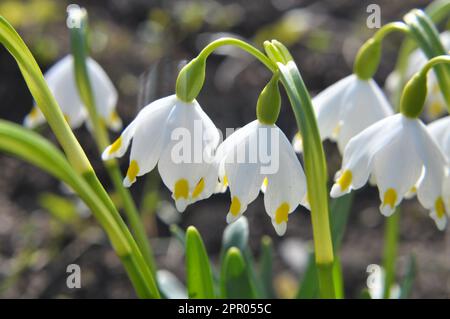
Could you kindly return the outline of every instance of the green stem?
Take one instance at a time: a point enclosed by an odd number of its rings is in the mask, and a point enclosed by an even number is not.
[[[313,107],[308,91],[294,62],[290,61],[285,65],[278,63],[281,79],[289,98],[291,106],[294,112],[299,130],[302,134],[304,143],[304,162],[309,202],[311,207],[311,216],[313,231],[315,256],[318,272],[320,292],[322,298],[336,298],[336,294],[333,275],[333,270],[334,256],[329,217],[328,202],[327,177],[327,170],[324,153]]]
[[[446,55],[447,53],[440,40],[438,31],[429,17],[421,10],[413,10],[406,15],[405,14],[404,20],[410,28],[412,37],[429,59],[441,55]],[[440,88],[448,109],[450,112],[450,90],[447,89],[450,87],[450,66],[436,66],[434,70],[437,77]]]
[[[408,27],[405,23],[401,22],[390,22],[392,23],[388,23],[383,26],[374,34],[373,39],[377,41],[381,41],[389,34],[393,32],[399,32],[406,33],[410,32]]]
[[[136,241],[140,248],[144,258],[148,264],[153,274],[156,274],[156,264],[150,243],[149,243],[145,228],[140,215],[137,209],[134,201],[129,191],[123,187],[123,178],[119,168],[115,160],[111,160],[105,163],[105,166],[112,181],[123,202],[124,211],[126,212],[130,225],[132,231],[136,237]]]
[[[440,55],[442,56],[437,56],[427,61],[427,62],[422,68],[420,72],[420,73],[422,76],[426,76],[427,73],[430,69],[439,64],[450,64],[450,56],[448,55]]]
[[[396,258],[398,251],[399,230],[400,212],[400,208],[397,208],[393,215],[386,218],[385,229],[384,242],[384,246],[383,267],[385,271],[385,277],[383,297],[385,299],[389,299],[390,293],[391,288],[395,281]]]
[[[78,90],[81,97],[89,113],[89,119],[92,124],[92,129],[97,146],[100,153],[110,144],[107,129],[103,120],[98,113],[86,62],[88,49],[86,36],[87,22],[87,15],[85,14],[79,17],[81,20],[78,28],[71,28],[71,37],[72,51],[75,63],[75,73]],[[112,181],[115,188],[122,200],[124,209],[131,228],[133,233],[136,237],[136,241],[145,259],[153,274],[157,271],[152,251],[141,217],[129,191],[123,187],[122,181],[123,179],[117,160],[111,160],[104,164],[109,176]]]
[[[276,64],[272,61],[263,53],[257,49],[253,46],[241,40],[234,38],[228,38],[224,37],[226,38],[221,38],[210,43],[199,53],[198,57],[207,58],[213,51],[222,46],[229,45],[238,47],[252,55],[256,58],[262,63],[270,70],[273,72],[276,72],[277,68]]]

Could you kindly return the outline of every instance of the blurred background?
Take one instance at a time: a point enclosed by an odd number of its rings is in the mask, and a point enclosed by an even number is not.
[[[373,2],[381,6],[381,24],[399,19],[412,8],[424,8],[430,1],[353,1],[339,0],[317,1],[282,0],[234,1],[211,0],[161,1],[141,0],[77,1],[89,13],[91,54],[106,70],[119,91],[118,112],[127,125],[141,108],[154,99],[173,93],[177,71],[183,60],[193,58],[206,43],[226,33],[241,37],[259,46],[267,39],[277,39],[289,46],[310,91],[314,95],[351,72],[354,55],[361,44],[376,31],[366,26],[367,6]],[[112,250],[105,236],[84,206],[57,181],[39,170],[14,158],[0,154],[0,298],[126,298],[135,296],[120,262]],[[184,259],[181,244],[172,237],[168,225],[177,224],[183,229],[190,225],[197,227],[203,237],[209,254],[214,261],[218,260],[230,194],[218,195],[190,206],[182,215],[176,212],[168,191],[162,184],[157,173],[153,172],[140,179],[131,189],[144,217],[159,268],[168,270],[184,282]],[[269,78],[269,73],[259,64],[240,52],[225,50],[209,58],[206,84],[197,100],[220,129],[241,127],[255,118],[255,106],[258,94]],[[412,296],[423,298],[450,298],[450,235],[448,231],[439,232],[425,211],[412,199],[403,202],[401,220],[399,256],[397,271],[398,277],[404,274],[407,257],[414,253],[418,268]],[[312,234],[309,212],[302,208],[290,215],[287,234],[282,238],[277,237],[265,212],[261,195],[246,211],[250,227],[250,245],[255,256],[259,255],[261,237],[268,234],[274,241],[274,283],[278,297],[289,298],[295,295],[298,279],[304,272]],[[347,297],[357,298],[366,284],[368,264],[381,264],[384,220],[378,209],[379,202],[377,189],[368,186],[357,192],[344,238],[341,256]],[[0,11],[20,33],[36,58],[43,71],[70,52],[69,35],[66,26],[66,7],[72,2],[44,0],[14,1],[0,0]],[[0,118],[20,123],[33,106],[33,100],[13,59],[2,46],[0,52]],[[401,37],[395,33],[385,41],[381,66],[375,76],[380,87],[394,67]],[[84,127],[75,131],[105,186],[110,184],[88,131]],[[290,139],[296,132],[293,115],[285,98],[278,124]],[[69,289],[66,285],[66,266],[72,263],[80,265],[82,273],[82,289]],[[331,179],[340,165],[340,156],[334,143],[324,142]],[[45,125],[39,132],[54,141],[54,136]],[[124,173],[129,162],[125,155],[121,162]]]

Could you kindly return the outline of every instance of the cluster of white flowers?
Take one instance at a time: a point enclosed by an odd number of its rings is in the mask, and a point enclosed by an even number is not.
[[[235,132],[219,145],[220,136],[217,128],[195,100],[189,103],[181,101],[175,94],[151,103],[144,108],[116,141],[105,150],[101,157],[105,160],[123,156],[132,140],[130,163],[124,182],[124,186],[129,186],[140,176],[150,171],[158,164],[158,170],[165,185],[170,189],[177,208],[180,212],[184,211],[187,205],[208,197],[217,192],[223,192],[229,187],[231,196],[231,203],[227,218],[227,222],[233,222],[244,213],[248,205],[256,199],[260,190],[265,191],[264,202],[266,210],[271,219],[277,233],[282,236],[286,231],[288,216],[301,203],[306,207],[306,179],[301,165],[291,145],[282,131],[275,125],[267,125],[255,120]],[[173,155],[174,146],[177,141],[173,139],[173,132],[181,128],[191,132],[191,145],[196,145],[194,130],[194,122],[200,122],[204,133],[199,147],[194,147],[196,152],[203,154],[201,161],[177,162]],[[266,172],[261,168],[264,164],[259,156],[252,157],[251,153],[258,154],[258,148],[264,148],[264,152],[271,158],[267,160],[276,160],[279,164],[276,172]],[[261,141],[261,136],[277,136],[277,141],[267,138]],[[280,152],[272,152],[275,143]],[[235,160],[239,153],[243,156],[243,160]]]
[[[450,157],[450,121],[448,117],[432,122],[427,128],[420,119],[408,117],[400,113],[396,115],[382,91],[372,79],[366,80],[359,79],[356,75],[351,75],[337,82],[316,96],[313,102],[322,139],[329,139],[337,142],[339,150],[343,155],[342,168],[336,173],[335,182],[330,193],[331,197],[338,197],[364,186],[370,178],[370,183],[378,186],[381,204],[379,209],[383,215],[389,216],[404,198],[410,198],[416,194],[420,203],[429,211],[437,226],[441,230],[445,228],[450,205],[449,161]],[[292,141],[296,151],[301,152],[301,137],[297,134]],[[433,74],[428,78],[432,85],[438,85]],[[431,95],[438,95],[441,100],[440,91],[432,90]]]
[[[233,222],[245,212],[248,205],[256,199],[260,190],[264,193],[264,205],[277,233],[282,236],[286,230],[288,217],[300,204],[308,209],[306,178],[295,152],[302,152],[302,140],[299,134],[295,135],[292,146],[281,130],[274,124],[264,124],[257,119],[232,134],[221,143],[218,129],[196,101],[184,102],[176,94],[155,101],[144,107],[116,141],[105,149],[101,159],[106,160],[123,156],[132,142],[129,166],[123,183],[127,188],[136,181],[137,176],[143,176],[157,166],[163,182],[172,193],[177,208],[181,213],[192,203],[209,197],[213,194],[230,189],[231,203],[227,217],[227,222]],[[392,214],[403,198],[409,198],[416,194],[420,202],[429,212],[439,229],[444,229],[450,205],[450,182],[449,171],[450,149],[450,117],[441,118],[426,127],[420,119],[410,118],[400,113],[396,114],[382,91],[373,79],[364,80],[353,74],[337,82],[316,96],[313,101],[321,138],[336,141],[343,158],[342,167],[336,174],[335,183],[331,190],[331,197],[337,197],[364,186],[369,181],[378,186],[381,201],[380,210],[386,216]],[[73,56],[67,56],[57,63],[44,76],[69,124],[75,129],[85,122],[89,125],[86,109],[78,93],[75,80]],[[103,69],[93,60],[88,58],[87,65],[96,104],[99,114],[110,128],[117,130],[121,128],[121,121],[115,110],[117,99],[117,91]],[[199,140],[196,134],[190,134],[189,143],[193,146],[193,152],[201,154],[201,161],[177,161],[174,156],[177,140],[174,136],[176,130],[182,129],[192,133],[199,122],[203,133]],[[262,158],[257,156],[252,162],[250,152],[258,153],[258,148],[263,149],[267,155],[278,163],[277,170],[273,172],[264,172]],[[36,106],[25,119],[25,125],[33,127],[43,122],[44,118]],[[415,65],[408,72],[412,73],[427,60],[418,52],[414,52],[409,62]],[[430,73],[431,96],[436,95],[442,100],[439,92],[432,88],[438,85],[435,76]],[[450,44],[450,36],[446,33],[441,36],[446,44]],[[236,154],[244,154],[244,160],[235,160]]]

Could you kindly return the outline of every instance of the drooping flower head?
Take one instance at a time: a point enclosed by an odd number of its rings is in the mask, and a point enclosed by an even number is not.
[[[288,215],[294,211],[300,203],[307,207],[306,192],[306,179],[301,165],[292,147],[283,132],[275,124],[263,124],[257,119],[230,135],[217,149],[217,157],[219,164],[219,177],[223,186],[230,188],[231,203],[226,222],[232,222],[239,218],[245,211],[248,205],[256,199],[261,188],[265,191],[264,198],[264,203],[267,214],[271,217],[272,223],[278,235],[283,235],[287,227]]]
[[[67,55],[55,64],[46,72],[44,76],[49,88],[59,105],[67,121],[72,128],[79,128],[85,121],[89,122],[86,108],[79,95],[75,79],[74,60],[71,55]],[[106,73],[98,63],[89,57],[86,61],[88,72],[92,87],[98,113],[103,119],[106,125],[113,130],[118,131],[122,126],[122,122],[115,110],[118,98],[117,91]],[[45,118],[37,106],[34,106],[32,110],[24,119],[24,125],[31,128],[35,127],[45,122]]]
[[[124,155],[128,147],[132,142],[129,167],[123,184],[128,187],[136,181],[136,177],[144,175],[154,169],[157,164],[159,172],[164,183],[171,191],[177,208],[181,213],[190,203],[209,197],[215,189],[217,182],[217,168],[214,162],[214,152],[219,142],[220,137],[217,128],[195,100],[191,102],[183,102],[175,94],[153,102],[143,108],[132,122],[126,128],[118,139],[103,152],[102,159],[106,160]]]
[[[436,76],[434,72],[428,72],[427,85],[429,94],[426,99],[424,113],[426,118],[430,119],[434,119],[440,116],[446,112],[446,104],[439,87],[439,84]],[[421,49],[416,49],[409,55],[406,66],[404,78],[409,79],[425,65],[428,59]],[[394,71],[387,77],[385,87],[388,93],[393,94],[401,83],[401,77],[398,71]],[[446,51],[450,51],[450,31],[446,31],[440,34],[440,40]]]
[[[426,209],[430,210],[430,215],[440,229],[444,229],[446,220],[444,202],[442,194],[442,188],[447,162],[445,157],[433,139],[420,119],[407,117],[402,114],[397,114],[386,118],[372,125],[350,140],[344,151],[342,167],[336,177],[336,182],[332,188],[331,197],[338,197],[349,192],[353,189],[358,189],[364,186],[371,175],[378,187],[381,202],[380,211],[387,216],[391,215],[407,193],[416,188],[419,201]]]
[[[342,79],[329,87],[315,97],[312,101],[316,113],[319,130],[323,140],[328,139],[337,142],[339,150],[342,153],[349,140],[354,136],[372,124],[392,114],[392,108],[383,93],[373,79],[364,80],[353,74]],[[301,138],[298,134],[294,137],[293,144],[297,152],[301,150]]]
[[[442,186],[443,188],[443,196],[446,207],[448,214],[450,211],[450,115],[440,119],[432,122],[427,127],[430,134],[434,139],[446,157],[448,165],[444,182]]]

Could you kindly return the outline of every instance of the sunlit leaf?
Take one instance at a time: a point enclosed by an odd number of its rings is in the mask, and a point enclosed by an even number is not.
[[[186,232],[186,272],[188,292],[189,298],[206,298],[210,299],[215,297],[214,293],[213,280],[209,259],[201,237],[197,230],[191,225]]]

